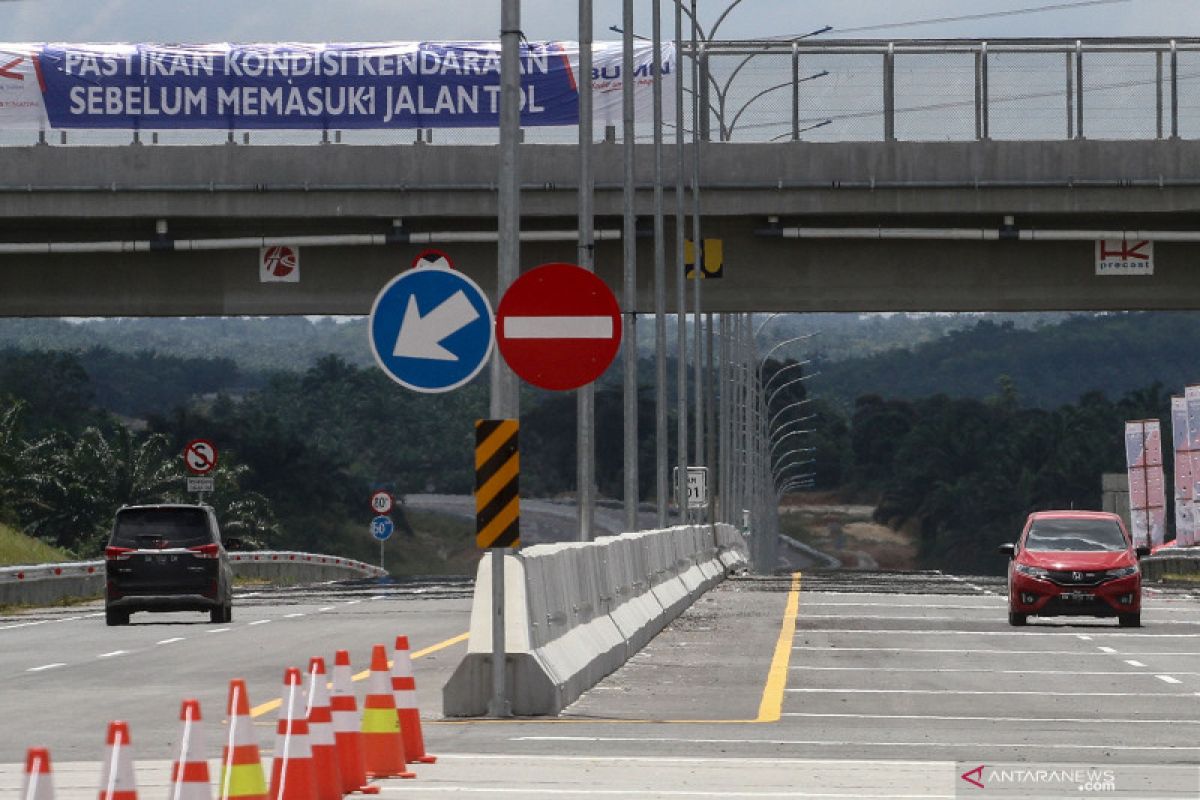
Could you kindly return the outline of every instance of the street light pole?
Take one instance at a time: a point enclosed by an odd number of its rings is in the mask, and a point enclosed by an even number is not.
[[[592,90],[592,54],[593,24],[592,0],[579,0],[579,67],[578,94],[579,114],[578,137],[578,264],[589,271],[594,271],[593,175],[591,161],[591,144],[593,121]],[[580,541],[591,541],[594,515],[594,385],[590,382],[577,390],[577,489],[578,537]]]
[[[683,116],[683,83],[678,71],[683,45],[682,0],[674,0],[675,13],[676,97],[675,153],[676,157],[675,192],[675,214],[677,347],[676,393],[677,413],[677,462],[676,491],[680,524],[688,520],[687,502],[688,428],[687,357],[687,341],[685,252],[684,141]]]
[[[663,196],[663,129],[661,0],[653,0],[652,34],[654,66],[652,73],[653,80],[654,220],[654,275],[656,407],[656,468],[657,528],[662,529],[668,526],[669,478],[669,456],[667,400],[666,317],[666,263]],[[678,54],[676,54],[676,78],[678,70]]]
[[[633,0],[623,0],[623,43],[622,72],[624,184],[623,191],[624,212],[623,219],[623,298],[625,307],[622,336],[623,362],[623,500],[626,531],[633,531],[639,528],[637,518],[639,495],[638,466],[638,379],[637,304],[637,247],[635,206],[635,128],[634,107]]]

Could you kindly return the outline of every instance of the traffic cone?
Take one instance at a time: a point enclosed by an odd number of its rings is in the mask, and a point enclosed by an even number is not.
[[[270,791],[270,800],[318,800],[307,718],[305,713],[306,701],[300,670],[292,666],[284,672],[283,701],[280,708],[273,758]]]
[[[25,766],[24,782],[21,795],[21,800],[53,800],[54,794],[49,753],[47,748],[28,748]]]
[[[109,723],[106,740],[108,753],[103,765],[99,800],[137,800],[137,795],[130,749],[131,740],[127,723],[123,721],[114,721]]]
[[[391,675],[391,683],[403,737],[406,757],[412,762],[433,764],[437,757],[426,754],[424,744],[416,693],[415,681],[407,636],[396,636]]]
[[[267,788],[259,751],[249,711],[249,702],[245,682],[241,679],[232,679],[230,683],[227,710],[229,722],[229,735],[223,751],[219,791],[220,800],[267,800]]]
[[[394,698],[391,692],[386,650],[384,645],[378,644],[373,647],[367,693],[365,698],[361,729],[364,758],[367,774],[372,777],[390,777],[415,778],[415,773],[409,772],[405,760],[403,740]]]
[[[194,699],[187,699],[182,702],[180,718],[183,723],[180,753],[172,768],[170,800],[211,800],[212,796],[208,765],[205,757],[200,725],[201,715],[199,702]]]
[[[357,791],[367,794],[379,793],[379,787],[368,784],[361,743],[360,721],[353,681],[349,653],[345,650],[338,650],[335,655],[335,664],[333,672],[333,686],[330,704],[335,738],[339,760],[339,769],[342,780],[342,792],[348,794]]]
[[[316,776],[316,791],[318,800],[342,800],[342,782],[339,769],[339,761],[333,728],[324,658],[314,657],[309,661],[309,684],[307,714],[314,769]]]

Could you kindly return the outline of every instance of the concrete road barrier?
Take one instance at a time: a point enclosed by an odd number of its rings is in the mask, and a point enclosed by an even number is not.
[[[1139,562],[1144,580],[1161,581],[1167,576],[1180,577],[1200,582],[1200,546],[1191,548],[1166,548],[1153,555],[1144,557]]]
[[[75,598],[95,598],[103,595],[105,582],[105,562],[101,560],[0,568],[0,605],[47,605]],[[379,577],[387,573],[378,567],[351,559],[325,555],[287,551],[232,552],[229,556],[234,575],[238,577],[257,578],[280,583],[307,583],[332,580],[349,580]]]
[[[701,595],[721,581],[728,572],[746,564],[746,545],[740,533],[730,525],[685,526],[599,538],[592,542],[535,545],[505,557],[505,648],[507,656],[507,692],[515,715],[555,715],[630,658]],[[443,712],[448,717],[485,715],[491,695],[492,627],[491,551],[479,564],[474,594],[467,654],[443,690]]]

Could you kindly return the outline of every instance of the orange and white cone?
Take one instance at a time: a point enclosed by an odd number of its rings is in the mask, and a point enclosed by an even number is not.
[[[137,796],[130,745],[131,741],[127,723],[123,721],[114,721],[109,723],[106,740],[107,746],[107,755],[102,767],[102,773],[99,800],[137,800]]]
[[[392,777],[415,778],[415,773],[407,771],[403,741],[391,686],[386,649],[383,644],[373,646],[367,692],[365,699],[361,727],[363,751],[366,770],[369,776],[380,778]]]
[[[245,682],[241,679],[234,679],[230,681],[227,711],[229,722],[228,738],[224,746],[219,787],[219,800],[267,800],[267,787],[260,754],[249,711],[250,706]]]
[[[204,752],[203,742],[200,725],[201,715],[199,702],[194,699],[187,699],[182,702],[180,718],[183,723],[179,758],[173,763],[171,779],[170,800],[211,800],[212,796],[208,765]]]
[[[279,714],[273,759],[270,792],[270,800],[318,800],[316,789],[316,777],[313,762],[306,711],[306,701],[301,674],[298,668],[292,667],[285,670],[282,701]]]
[[[340,800],[343,794],[337,749],[332,720],[324,658],[314,657],[309,661],[309,680],[307,716],[316,782],[317,800]]]
[[[396,636],[391,675],[391,683],[403,737],[406,757],[411,762],[434,764],[437,759],[425,752],[420,716],[417,700],[415,679],[410,655],[407,636]]]
[[[28,748],[25,766],[24,781],[20,800],[53,800],[54,794],[49,753],[47,748]]]
[[[332,720],[339,759],[339,769],[342,780],[342,792],[348,794],[357,791],[367,794],[377,794],[380,787],[368,784],[361,742],[360,719],[353,683],[351,664],[348,651],[339,649],[335,655],[335,663],[333,671],[333,686],[330,702]]]

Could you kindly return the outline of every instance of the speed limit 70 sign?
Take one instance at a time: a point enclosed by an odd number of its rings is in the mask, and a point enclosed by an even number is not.
[[[372,510],[377,514],[382,515],[386,515],[390,513],[394,506],[394,498],[389,492],[381,490],[372,493],[370,500]]]

